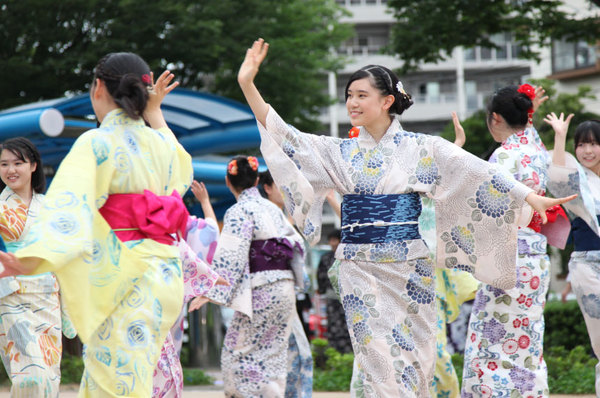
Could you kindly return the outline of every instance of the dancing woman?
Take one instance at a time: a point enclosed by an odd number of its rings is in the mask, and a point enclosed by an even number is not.
[[[134,53],[111,53],[102,58],[96,66],[90,92],[91,102],[100,126],[81,135],[61,164],[46,195],[44,204],[22,247],[14,255],[0,252],[0,260],[5,268],[4,275],[54,271],[58,278],[67,310],[84,345],[84,371],[79,396],[84,397],[107,397],[112,396],[149,397],[152,393],[152,376],[165,338],[180,312],[183,301],[183,285],[178,248],[173,243],[175,234],[184,234],[188,215],[180,196],[188,189],[192,179],[191,158],[167,127],[160,109],[162,98],[178,84],[169,84],[173,76],[168,72],[163,73],[155,85],[148,65]],[[153,128],[146,127],[145,119]]]
[[[418,218],[421,206],[420,194],[430,194],[435,201],[438,243],[437,260],[442,266],[455,267],[474,272],[476,277],[503,288],[515,286],[515,262],[517,223],[525,200],[545,216],[545,208],[562,201],[540,197],[501,170],[473,156],[442,138],[405,132],[395,118],[413,103],[394,73],[385,67],[373,65],[362,68],[351,76],[345,91],[346,105],[352,124],[360,127],[357,138],[341,139],[302,133],[283,121],[263,99],[253,81],[266,55],[268,46],[261,38],[248,51],[238,74],[238,82],[258,122],[262,140],[261,150],[276,183],[283,190],[287,209],[309,242],[316,243],[320,238],[322,205],[329,190],[334,189],[342,195],[342,242],[336,253],[340,262],[338,283],[355,354],[355,367],[351,389],[353,396],[385,397],[398,396],[428,396],[435,362],[435,325],[436,319],[433,269],[428,250],[418,233]]]

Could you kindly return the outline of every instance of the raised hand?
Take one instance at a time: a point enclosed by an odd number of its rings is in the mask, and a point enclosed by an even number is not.
[[[530,193],[526,198],[527,203],[535,210],[537,211],[542,219],[542,223],[545,224],[547,221],[546,210],[556,205],[559,205],[572,200],[576,198],[579,195],[572,195],[567,197],[561,198],[551,198],[543,196],[538,195],[534,193]]]
[[[164,97],[180,84],[176,81],[172,83],[174,76],[170,71],[165,70],[154,83],[154,74],[151,72],[152,85],[150,86],[148,91],[149,95],[148,101],[144,113],[144,118],[152,128],[157,129],[168,126],[162,114],[160,107]]]
[[[542,104],[550,98],[545,94],[545,90],[541,86],[537,86],[536,88],[535,86],[535,97],[532,101],[533,105],[533,110],[535,113],[541,104]]]
[[[545,116],[544,121],[552,127],[558,139],[559,138],[566,138],[570,122],[574,115],[575,114],[570,114],[565,118],[562,112],[559,117],[553,112]]]
[[[459,120],[457,113],[453,111],[452,114],[452,119],[454,126],[455,133],[455,137],[454,144],[462,148],[466,141],[466,136],[463,128]]]
[[[267,54],[269,46],[261,37],[253,43],[252,47],[247,50],[245,58],[238,72],[238,83],[242,86],[253,83],[254,79],[258,72],[260,66]]]
[[[199,182],[195,180],[194,180],[191,185],[191,190],[197,200],[201,203],[208,201],[210,201],[209,195],[207,190],[203,182]]]

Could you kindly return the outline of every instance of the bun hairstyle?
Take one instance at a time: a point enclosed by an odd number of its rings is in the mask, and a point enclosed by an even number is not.
[[[46,186],[46,180],[43,168],[43,166],[40,154],[35,145],[29,140],[23,137],[17,137],[5,140],[1,145],[0,143],[0,152],[7,149],[21,160],[33,164],[34,162],[37,166],[31,177],[31,188],[37,193],[44,193]],[[7,185],[0,179],[0,190],[4,189]]]
[[[347,83],[345,93],[345,99],[348,100],[348,90],[352,82],[368,77],[372,85],[384,96],[393,95],[395,100],[389,109],[390,114],[400,115],[413,104],[411,96],[405,92],[402,84],[396,74],[389,69],[379,65],[369,65],[360,69],[352,74]]]
[[[129,117],[137,120],[141,117],[145,109],[149,97],[148,90],[152,83],[150,75],[150,69],[146,62],[137,54],[126,52],[120,52],[118,53],[110,53],[103,57],[98,63],[94,72],[94,79],[98,78],[104,81],[109,92],[116,104],[125,110]]]
[[[600,144],[600,120],[589,120],[579,124],[575,130],[574,139],[574,144],[576,148],[580,143],[593,143]]]
[[[227,176],[232,186],[239,192],[251,187],[255,186],[258,175],[258,160],[253,156],[235,156],[229,163],[227,169]]]
[[[269,170],[265,170],[265,171],[259,173],[259,180],[258,185],[259,191],[263,197],[268,199],[268,196],[265,190],[265,185],[269,186],[270,187],[273,185],[274,181],[271,174]]]
[[[491,118],[494,112],[502,116],[509,126],[513,128],[523,128],[527,125],[529,118],[529,113],[532,112],[533,104],[531,99],[524,93],[519,91],[519,86],[508,86],[498,90],[490,99],[488,105],[488,118]]]

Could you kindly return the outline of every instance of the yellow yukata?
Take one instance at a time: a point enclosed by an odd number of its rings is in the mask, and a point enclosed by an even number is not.
[[[133,120],[120,108],[106,115],[99,128],[87,132],[78,138],[58,170],[46,195],[44,205],[23,246],[16,254],[20,258],[32,256],[44,259],[34,273],[52,271],[58,277],[67,311],[84,345],[84,370],[79,397],[106,397],[113,396],[150,397],[152,390],[152,376],[165,338],[180,312],[183,295],[181,264],[177,247],[146,239],[121,242],[98,211],[111,194],[143,193],[146,189],[157,195],[171,195],[175,189],[182,197],[192,180],[191,158],[168,129],[154,130],[144,125],[143,119]]]

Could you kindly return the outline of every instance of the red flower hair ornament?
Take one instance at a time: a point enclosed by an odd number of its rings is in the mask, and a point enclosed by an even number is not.
[[[141,79],[143,83],[148,85],[152,85],[152,79],[150,75],[148,74],[143,74],[141,77]]]
[[[517,92],[524,94],[533,102],[536,96],[535,88],[529,84],[525,83],[527,84],[523,84],[518,88]],[[534,111],[533,112],[533,107],[528,110],[528,120],[529,124],[532,124],[532,120]]]

